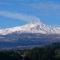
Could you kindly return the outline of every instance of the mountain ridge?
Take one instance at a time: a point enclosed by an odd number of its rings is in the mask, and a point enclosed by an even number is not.
[[[10,28],[0,29],[0,35],[4,35],[17,32],[18,33],[35,33],[48,34],[60,34],[60,27],[54,27],[44,24],[40,21],[41,22],[36,22],[30,23],[20,26],[18,26]]]

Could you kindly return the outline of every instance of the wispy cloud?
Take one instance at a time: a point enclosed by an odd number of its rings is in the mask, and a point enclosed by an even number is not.
[[[22,5],[28,6],[33,8],[42,9],[60,9],[60,4],[55,3],[51,1],[47,1],[49,2],[40,2],[36,3],[24,4]]]
[[[9,18],[22,20],[28,22],[36,21],[40,21],[40,19],[39,18],[35,16],[31,16],[19,13],[8,12],[6,11],[0,11],[0,16],[8,17]]]
[[[18,4],[14,3],[2,2],[0,2],[0,4],[12,5],[10,4],[18,6],[21,5],[22,6],[35,8],[39,9],[43,8],[41,9],[60,9],[60,4],[55,3],[52,1],[47,1],[45,0],[46,2],[43,2],[44,0],[42,1],[40,1],[36,3],[35,2],[29,3],[21,3],[20,0]]]
[[[37,10],[40,11],[40,14],[37,15],[43,15],[41,16],[45,15],[44,16],[52,15],[56,16],[60,16],[60,4],[49,1],[50,2],[40,2],[36,3],[24,4],[24,6],[28,6],[29,7]]]
[[[57,3],[54,3],[53,1],[46,1],[47,0],[39,1],[38,3],[37,0],[36,0],[36,2],[32,2],[32,3],[21,3],[21,1],[18,2],[18,4],[16,4],[17,2],[16,3],[13,3],[13,2],[12,3],[10,2],[8,3],[8,2],[0,2],[0,4],[6,4],[6,5],[16,5],[16,6],[24,6],[24,7],[36,8],[36,9],[60,9],[60,4]],[[23,2],[25,1],[23,0]],[[36,3],[37,2],[37,3]]]

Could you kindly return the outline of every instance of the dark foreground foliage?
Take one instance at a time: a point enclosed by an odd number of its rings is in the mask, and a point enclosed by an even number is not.
[[[0,60],[60,60],[60,43],[54,43],[52,44],[47,46],[41,47],[38,48],[38,47],[32,49],[20,50],[16,50],[12,51],[14,50],[6,51],[0,51]]]

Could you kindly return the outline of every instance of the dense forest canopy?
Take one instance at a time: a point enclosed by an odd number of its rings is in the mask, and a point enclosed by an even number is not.
[[[32,49],[18,50],[13,50],[5,51],[7,50],[1,51],[0,52],[0,59],[5,60],[3,59],[9,60],[7,59],[13,60],[17,59],[18,60],[24,60],[22,59],[27,60],[60,60],[60,43],[52,43],[54,44],[44,46],[42,47],[36,47]]]

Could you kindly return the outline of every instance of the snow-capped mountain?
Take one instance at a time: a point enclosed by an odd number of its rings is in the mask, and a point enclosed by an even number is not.
[[[60,27],[55,27],[49,26],[45,24],[44,24],[41,22],[33,22],[35,23],[31,23],[20,26],[18,26],[10,28],[0,29],[0,50],[8,49],[12,48],[10,49],[22,49],[23,48],[24,50],[24,46],[26,48],[29,48],[39,46],[44,46],[42,45],[46,46],[45,45],[57,42],[60,42]]]
[[[18,26],[10,28],[0,29],[0,35],[4,35],[17,32],[18,33],[35,33],[48,34],[60,34],[60,27],[55,27],[49,26],[45,24],[44,24],[41,22],[33,22],[35,23],[31,23],[20,26]]]

